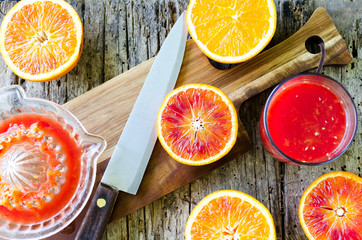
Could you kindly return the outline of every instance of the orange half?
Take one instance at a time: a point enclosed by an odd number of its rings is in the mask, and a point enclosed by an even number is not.
[[[185,233],[185,240],[227,240],[231,239],[250,240],[276,240],[276,232],[272,216],[266,207],[254,198],[242,192],[231,190],[221,190],[213,193],[207,196],[198,203],[191,213],[186,224]]]
[[[66,2],[62,0],[23,0],[18,3],[6,14],[1,25],[0,34],[0,51],[5,62],[12,71],[21,78],[32,81],[49,81],[61,77],[72,69],[78,61],[81,54],[83,41],[83,29],[81,21],[76,11]]]
[[[336,239],[345,240],[358,240],[362,239],[362,178],[351,173],[340,171],[325,174],[313,182],[305,191],[301,199],[299,207],[299,219],[303,229],[308,238],[312,240],[332,240]]]
[[[196,43],[206,56],[218,62],[227,63],[237,63],[245,61],[252,58],[265,48],[272,38],[276,28],[276,10],[273,0],[191,0],[188,6],[186,16],[187,25],[191,36]]]
[[[188,84],[174,90],[166,97],[159,111],[157,122],[158,136],[161,144],[171,157],[184,164],[191,165],[203,165],[211,163],[219,159],[229,152],[234,145],[237,138],[238,123],[237,120],[237,114],[233,104],[226,94],[219,89],[209,85],[201,84]]]

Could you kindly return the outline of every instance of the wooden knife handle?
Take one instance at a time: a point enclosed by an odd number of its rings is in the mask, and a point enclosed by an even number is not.
[[[110,219],[111,214],[118,195],[118,189],[102,183],[100,183],[89,207],[79,230],[76,237],[76,240],[90,240],[101,239],[105,230],[106,226]]]

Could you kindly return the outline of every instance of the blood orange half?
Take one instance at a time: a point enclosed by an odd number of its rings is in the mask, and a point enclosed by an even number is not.
[[[299,218],[303,229],[308,238],[312,240],[316,239],[321,240],[362,240],[362,178],[347,172],[338,171],[326,174],[317,179],[307,188],[302,197],[299,208]]]
[[[165,99],[160,109],[157,122],[158,134],[159,139],[162,145],[169,154],[175,159],[183,164],[192,165],[204,165],[216,161],[229,152],[235,143],[237,136],[238,123],[237,122],[237,114],[233,104],[226,94],[219,89],[209,85],[199,84],[189,84],[176,89],[169,94]]]
[[[185,233],[185,239],[188,240],[276,240],[276,232],[272,216],[266,207],[254,198],[242,192],[231,190],[222,190],[210,194],[200,201],[191,213],[186,224]]]

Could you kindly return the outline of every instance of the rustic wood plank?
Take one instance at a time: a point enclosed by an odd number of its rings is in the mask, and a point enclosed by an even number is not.
[[[81,94],[104,82],[104,23],[105,25],[104,5],[104,1],[91,1],[89,0],[85,1],[81,0],[81,1],[74,0],[70,2],[77,11],[83,23],[84,33],[83,51],[77,66],[70,72],[66,75],[66,79],[67,101],[68,101]]]
[[[127,15],[126,14],[127,28],[127,39],[128,63],[130,68],[134,67],[143,62],[149,58],[147,46],[149,33],[149,29],[148,25],[151,25],[148,18],[154,14],[147,13],[147,11],[152,11],[152,6],[150,10],[150,3],[144,5],[143,1],[128,1],[125,7],[126,7]],[[128,221],[128,239],[145,239],[146,230],[145,227],[145,209],[143,208],[135,212],[134,212],[127,217]]]
[[[131,1],[126,5],[127,17],[127,25],[128,47],[127,51],[129,55],[129,69],[148,59],[156,55],[159,49],[175,21],[180,14],[180,10],[175,14],[173,6],[179,6],[178,1]],[[168,196],[156,201],[148,206],[135,212],[127,217],[128,223],[128,237],[123,234],[110,236],[108,233],[109,239],[180,239],[180,237],[175,238],[174,236],[183,234],[183,229],[175,226],[184,226],[184,224],[178,224],[174,225],[175,221],[169,219],[185,219],[188,214],[188,205],[186,206],[187,210],[182,217],[178,217],[177,211],[170,211],[169,208],[164,208],[170,206],[168,199],[179,199],[171,196],[178,193],[184,196],[184,192],[182,189],[172,193]],[[173,203],[174,209],[181,211],[185,208],[178,204],[182,200],[178,200]],[[142,224],[145,229],[139,229]],[[109,226],[119,226],[116,224],[112,224]],[[186,5],[182,5],[184,10]]]
[[[189,205],[190,191],[189,186],[186,186],[150,204],[145,207],[146,229],[146,239],[182,239],[184,230],[183,227],[186,223],[189,212]],[[185,11],[187,5],[187,1],[162,1],[160,2],[154,1],[153,5],[155,13],[151,21],[158,24],[150,24],[150,39],[148,47],[149,53],[149,57],[155,56],[171,28],[173,24],[169,24],[170,19],[174,23],[184,9]],[[172,13],[170,14],[165,14],[165,12]]]
[[[284,226],[284,219],[283,210],[284,212],[283,191],[281,185],[284,175],[284,165],[275,160],[263,150],[258,131],[258,123],[261,111],[270,90],[263,93],[248,100],[242,105],[239,113],[254,144],[252,150],[228,164],[228,170],[221,168],[216,170],[208,176],[206,181],[202,179],[196,181],[192,184],[191,198],[193,203],[192,209],[203,196],[214,191],[222,189],[233,189],[242,191],[254,197],[264,204],[271,212],[276,227],[278,239],[285,239]],[[286,1],[277,1],[276,5],[278,17],[276,33],[268,47],[272,46],[280,42],[295,33],[303,24],[300,23],[292,29],[286,25],[290,24],[290,19],[284,9],[290,4]],[[215,183],[215,179],[229,184],[223,188],[223,184]],[[225,172],[231,173],[225,176]],[[235,173],[232,175],[232,169]],[[199,197],[201,191],[202,196]]]
[[[18,82],[18,78],[7,66],[3,60],[2,56],[0,54],[0,87],[3,87],[8,86],[12,84],[17,84]],[[18,2],[10,1],[1,1],[0,4],[0,21],[1,23],[4,16],[4,14],[6,14],[11,7],[12,7]]]
[[[346,66],[336,67],[325,67],[323,73],[334,78],[345,86],[353,98],[357,107],[359,119],[359,128],[354,142],[349,150],[341,157],[332,163],[316,167],[297,167],[289,165],[285,165],[285,183],[283,187],[285,195],[285,213],[284,226],[286,239],[306,239],[305,235],[299,223],[298,214],[299,201],[305,189],[318,177],[325,173],[340,170],[351,172],[361,176],[361,169],[362,161],[359,159],[362,153],[361,148],[361,108],[360,104],[362,99],[360,94],[362,77],[361,73],[362,67],[361,55],[362,45],[361,41],[362,31],[360,23],[362,19],[362,15],[359,9],[362,7],[358,1],[338,1],[317,0],[313,1],[309,1],[309,5],[316,6],[321,6],[326,8],[336,26],[345,40],[354,58],[352,63]],[[312,12],[308,10],[304,10],[307,6],[302,6],[298,5],[299,1],[290,4],[290,12],[295,13],[296,9],[303,9],[297,16],[305,15],[307,18]]]
[[[247,119],[245,126],[252,140],[253,144],[252,150],[241,157],[241,167],[238,163],[235,168],[240,169],[240,179],[236,179],[232,181],[239,182],[239,190],[243,191],[253,196],[266,206],[270,211],[273,217],[277,233],[277,238],[281,240],[283,231],[282,226],[283,218],[281,206],[282,207],[281,197],[282,195],[280,184],[282,178],[281,167],[282,169],[282,164],[275,160],[269,155],[264,153],[259,136],[258,129],[258,123],[261,111],[264,104],[264,98],[266,98],[270,91],[269,89],[268,91],[247,101],[242,105],[239,113],[242,118]],[[244,172],[249,172],[251,168],[255,168],[253,179]],[[245,163],[249,162],[250,167]]]
[[[106,1],[105,8],[105,25],[104,36],[105,40],[104,45],[104,79],[106,81],[123,72],[128,70],[128,46],[127,11],[127,5],[126,1],[116,0],[111,2]],[[128,223],[127,218],[123,218],[115,223],[112,223],[107,226],[106,234],[104,234],[104,239],[118,239],[116,238],[128,239]]]
[[[282,212],[283,222],[281,222],[283,231],[282,232],[282,239],[288,239],[292,237],[297,237],[297,235],[291,234],[290,229],[294,229],[298,226],[298,211],[295,211],[299,203],[300,197],[296,197],[294,191],[300,191],[303,181],[304,176],[299,180],[295,182],[295,186],[288,189],[290,183],[288,178],[289,174],[285,173],[285,169],[295,168],[297,167],[287,166],[283,163],[282,172],[283,178],[281,184],[282,195],[279,196],[283,198],[282,205]],[[306,22],[313,12],[313,8],[311,2],[301,3],[301,2],[290,0],[292,1],[282,1],[280,5],[281,9],[281,36],[286,37],[291,34],[292,34],[300,28]],[[264,148],[264,154],[268,155],[267,151]],[[292,178],[297,178],[296,176],[292,176]],[[290,205],[295,207],[291,209]],[[288,228],[288,231],[285,229]],[[275,159],[272,160],[276,161]]]
[[[168,20],[172,14],[165,17],[160,18],[160,13],[162,14],[164,8],[159,6],[163,4],[169,5],[168,1],[160,3],[157,0],[152,3],[141,1],[123,1],[120,13],[121,24],[125,31],[123,35],[119,34],[120,41],[122,46],[119,51],[114,51],[116,47],[113,47],[113,56],[110,50],[106,47],[106,57],[114,58],[115,52],[125,59],[121,63],[125,65],[121,68],[119,64],[113,68],[117,69],[117,66],[122,71],[134,66],[143,61],[151,57],[155,56],[160,46],[160,40],[162,43],[171,27],[172,26],[166,24],[167,31],[163,30],[165,25],[161,24],[159,19]],[[147,239],[164,239],[164,231],[163,223],[164,215],[162,211],[164,203],[163,198],[129,216],[113,223],[109,224],[107,232],[107,239],[141,239],[144,237]],[[144,223],[146,231],[138,229],[137,222]],[[143,14],[143,18],[147,16],[146,22],[139,23],[138,17]],[[123,231],[117,231],[120,225]],[[143,29],[136,28],[143,25]],[[146,6],[139,11],[142,5]],[[177,209],[182,209],[177,204]],[[136,57],[128,57],[136,54]],[[172,233],[174,227],[170,227]],[[115,75],[109,74],[112,78]],[[145,44],[142,46],[139,44]],[[186,217],[188,214],[184,214]],[[127,218],[127,224],[125,220]]]

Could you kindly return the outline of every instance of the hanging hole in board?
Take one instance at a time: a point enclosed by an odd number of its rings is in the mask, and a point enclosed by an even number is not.
[[[312,53],[313,54],[317,54],[321,52],[320,45],[322,43],[324,43],[323,39],[319,36],[317,35],[316,35],[309,37],[305,42],[305,46],[308,52]]]

